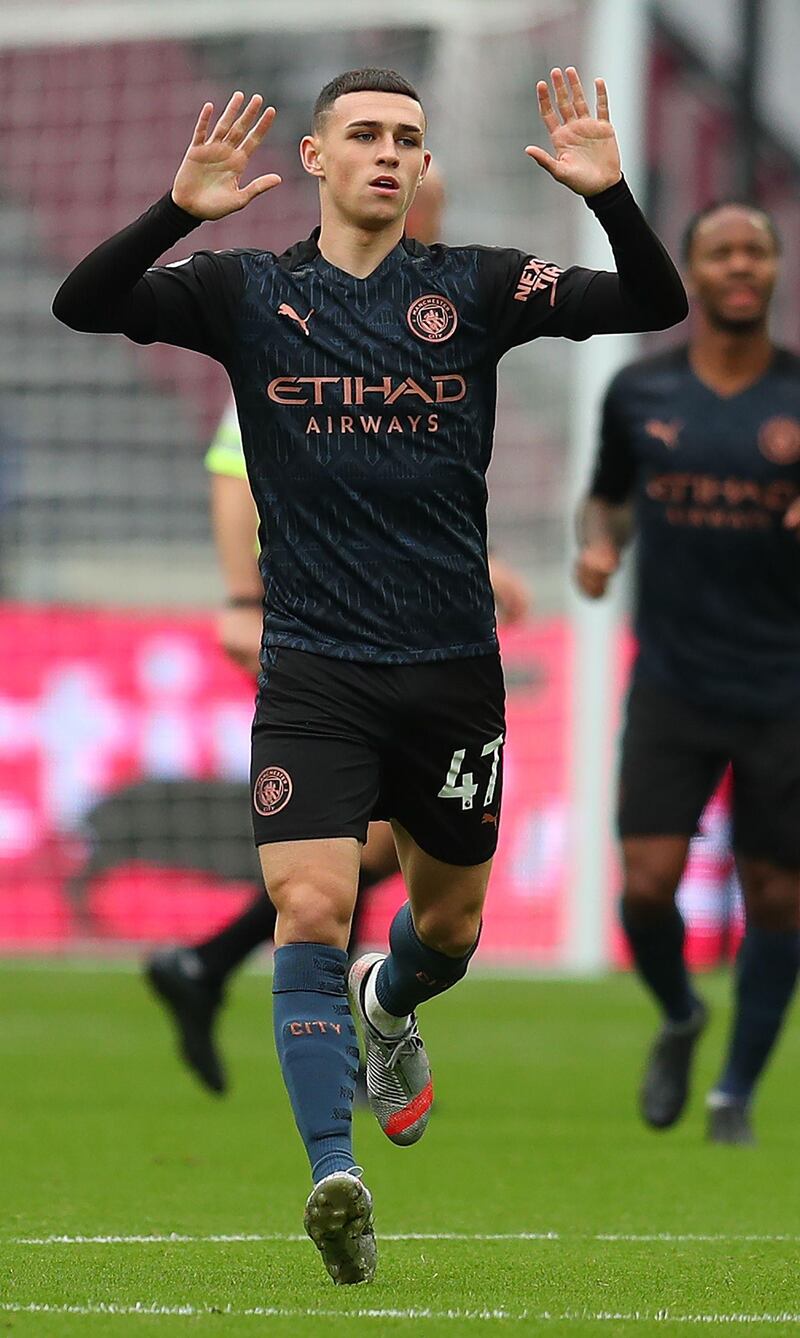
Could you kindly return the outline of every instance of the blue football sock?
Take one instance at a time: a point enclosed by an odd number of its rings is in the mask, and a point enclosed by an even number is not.
[[[390,953],[380,967],[375,980],[375,993],[380,1006],[388,1013],[399,1018],[409,1014],[421,1003],[449,989],[465,976],[470,960],[478,945],[478,939],[463,957],[451,957],[425,945],[419,938],[414,927],[410,906],[407,902],[396,914],[391,924],[389,938]]]
[[[274,955],[273,994],[273,1020],[277,1052],[295,1120],[309,1158],[314,1183],[332,1172],[352,1168],[354,1161],[352,1146],[352,1109],[358,1065],[358,1044],[346,993],[346,954],[342,949],[311,943],[298,943],[277,948]]]
[[[678,1023],[687,1022],[691,1017],[698,1003],[692,989],[684,958],[684,922],[678,909],[673,903],[666,907],[650,905],[644,906],[623,896],[621,903],[621,921],[639,974],[655,996],[668,1020]]]
[[[796,931],[768,930],[751,925],[747,929],[738,954],[736,972],[736,1004],[726,1065],[714,1091],[741,1100],[749,1098],[773,1048],[795,988],[800,962],[800,936]]]

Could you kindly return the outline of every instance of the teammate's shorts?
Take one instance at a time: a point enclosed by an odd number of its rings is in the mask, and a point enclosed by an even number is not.
[[[617,828],[621,837],[673,835],[691,836],[696,833],[702,812],[730,762],[732,769],[732,822],[734,851],[790,869],[800,868],[800,716],[763,720],[739,718],[707,712],[649,684],[634,681],[629,695],[622,747]]]
[[[251,793],[255,844],[349,836],[365,841],[369,820],[395,818],[426,853],[446,863],[467,866],[487,861],[496,849],[501,798],[505,691],[498,654],[415,665],[388,665],[345,661],[290,649],[270,648],[257,701],[252,738]]]

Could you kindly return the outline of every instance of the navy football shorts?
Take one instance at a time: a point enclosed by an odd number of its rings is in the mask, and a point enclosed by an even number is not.
[[[392,665],[346,661],[292,649],[269,648],[261,679],[252,734],[251,799],[255,844],[349,836],[365,841],[369,821],[395,818],[427,854],[449,864],[468,866],[488,861],[496,849],[501,801],[505,690],[498,654],[433,663]]]
[[[619,836],[695,835],[704,808],[730,763],[733,777],[733,847],[737,853],[790,869],[800,868],[800,718],[749,719],[713,713],[648,684],[635,681],[629,695],[622,745],[618,815]]]

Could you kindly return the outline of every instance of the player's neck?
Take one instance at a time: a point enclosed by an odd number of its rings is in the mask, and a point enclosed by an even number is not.
[[[759,380],[768,370],[774,355],[774,347],[765,324],[751,330],[740,332],[717,329],[702,318],[699,327],[689,346],[689,359],[695,374],[713,390],[722,395],[734,394]]]
[[[399,219],[390,226],[378,230],[361,228],[323,208],[318,247],[321,254],[326,261],[356,278],[366,278],[374,271],[402,239],[404,228],[404,218]]]

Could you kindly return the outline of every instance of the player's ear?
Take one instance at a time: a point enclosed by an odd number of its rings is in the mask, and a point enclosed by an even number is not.
[[[421,184],[427,174],[431,161],[432,156],[429,150],[424,150],[423,155],[423,160],[418,182],[418,184]]]
[[[317,138],[311,135],[306,135],[300,141],[299,150],[302,166],[306,172],[318,178],[324,176],[324,168],[322,162],[321,146]]]

